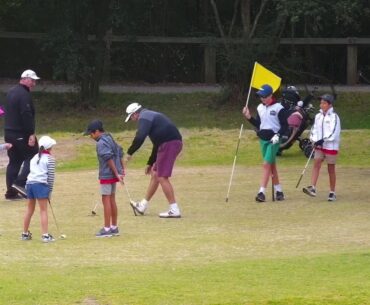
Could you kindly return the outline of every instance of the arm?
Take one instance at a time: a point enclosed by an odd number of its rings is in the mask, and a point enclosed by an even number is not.
[[[248,108],[249,107],[244,107],[242,112],[243,114],[246,118],[252,125],[258,129],[259,129],[260,123],[261,123],[260,118],[258,112],[256,118],[254,118],[252,117]]]
[[[140,148],[143,143],[145,139],[149,134],[149,132],[151,128],[151,123],[149,120],[143,119],[139,119],[138,128],[134,139],[131,145],[127,151],[127,155],[131,156]]]
[[[34,138],[35,130],[35,125],[34,110],[31,98],[28,96],[22,95],[19,105],[19,109],[22,122],[22,128],[24,133],[31,136],[32,134]]]
[[[289,126],[287,120],[288,122],[289,111],[283,108],[279,111],[278,116],[278,117],[280,125],[281,126],[279,131],[277,132],[281,135],[285,135],[287,133]]]
[[[53,189],[55,178],[55,171],[56,163],[54,157],[50,156],[48,156],[47,171],[48,174],[47,181],[49,188],[50,191],[49,198]]]
[[[330,129],[330,133],[328,136],[324,138],[324,141],[334,141],[337,137],[338,139],[341,130],[340,121],[340,120],[337,114],[335,112],[333,115],[333,119],[330,125],[331,131]]]
[[[119,174],[116,167],[113,159],[108,159],[110,160],[107,160],[108,167],[110,168],[116,178],[121,182],[123,182],[123,175]]]
[[[147,162],[148,163],[146,164],[151,166],[155,163],[157,155],[158,147],[157,145],[153,145],[152,152]]]

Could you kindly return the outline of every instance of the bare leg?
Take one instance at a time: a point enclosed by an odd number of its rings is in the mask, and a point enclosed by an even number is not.
[[[115,197],[115,193],[112,193],[110,196],[111,214],[111,221],[113,226],[117,226],[118,211],[116,202]]]
[[[158,177],[159,182],[166,197],[169,204],[176,203],[174,192],[172,185],[170,182],[168,177]]]
[[[102,201],[104,209],[104,225],[107,229],[108,228],[112,225],[111,224],[112,211],[111,206],[111,195],[102,195]]]
[[[271,164],[272,180],[273,185],[277,185],[281,183],[279,181],[279,177],[278,175],[276,163],[272,164]]]
[[[336,179],[335,164],[328,164],[328,170],[330,186],[330,190],[331,192],[335,192],[336,183]]]
[[[156,172],[152,171],[151,175],[151,179],[149,184],[147,190],[145,197],[146,200],[149,201],[150,201],[152,197],[153,197],[157,190],[159,185],[158,176],[157,178]]]
[[[40,209],[40,214],[41,230],[42,234],[47,234],[48,232],[48,214],[47,207],[48,199],[44,198],[42,199],[38,199],[38,201]]]
[[[321,159],[315,159],[314,162],[311,178],[311,184],[316,187],[316,186],[318,179],[321,167],[323,160]]]
[[[24,218],[24,223],[23,232],[28,232],[30,224],[31,219],[33,215],[35,208],[36,200],[34,199],[29,199],[28,201],[28,205]]]
[[[263,175],[261,181],[261,187],[262,187],[266,188],[268,183],[271,176],[272,165],[268,163],[264,163],[263,166]]]

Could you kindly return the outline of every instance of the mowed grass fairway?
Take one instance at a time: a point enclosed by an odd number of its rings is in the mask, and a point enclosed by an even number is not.
[[[343,152],[337,168],[337,186],[338,200],[334,203],[327,202],[328,178],[325,167],[321,170],[318,198],[311,198],[301,193],[301,187],[308,184],[311,170],[309,166],[298,190],[295,186],[307,159],[294,147],[278,160],[279,172],[287,199],[283,202],[271,202],[271,187],[267,193],[268,202],[261,204],[254,202],[261,174],[260,158],[254,134],[243,137],[228,204],[225,202],[238,131],[223,132],[215,130],[183,131],[186,147],[175,170],[173,179],[178,201],[181,205],[183,219],[159,219],[157,214],[167,209],[167,205],[160,189],[152,202],[147,216],[135,218],[129,205],[125,190],[120,186],[117,193],[121,237],[97,239],[93,236],[103,224],[101,204],[97,209],[97,216],[90,216],[95,203],[100,201],[97,171],[92,169],[72,170],[66,165],[74,162],[65,150],[71,151],[69,136],[55,134],[58,144],[54,149],[61,168],[58,172],[52,203],[61,230],[68,238],[44,245],[40,240],[38,207],[30,227],[35,240],[24,242],[19,240],[26,201],[12,202],[0,201],[0,304],[107,304],[168,305],[185,304],[265,305],[306,304],[370,304],[370,201],[369,132],[357,131],[343,133]],[[133,199],[142,199],[149,179],[142,171],[151,146],[147,143],[142,152],[135,156],[127,172],[126,183]],[[94,157],[94,143],[83,138],[83,145],[76,150],[85,154],[75,157],[87,160]],[[52,215],[49,210],[50,233],[57,235]],[[119,134],[126,149],[130,140]],[[4,192],[5,179],[3,171],[0,183]],[[213,165],[213,159],[219,159],[221,165]],[[76,139],[71,142],[76,147]]]

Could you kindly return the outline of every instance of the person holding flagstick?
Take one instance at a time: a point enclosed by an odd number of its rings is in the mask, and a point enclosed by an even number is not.
[[[275,197],[277,201],[283,201],[285,198],[279,179],[276,163],[276,156],[279,150],[280,144],[280,134],[284,134],[287,127],[286,114],[283,106],[279,102],[278,104],[273,94],[273,87],[269,84],[263,84],[257,92],[257,95],[261,101],[257,108],[257,114],[255,118],[250,113],[247,103],[242,112],[245,117],[251,124],[257,128],[257,134],[260,139],[260,146],[264,162],[263,163],[263,172],[259,190],[255,199],[258,202],[266,202],[266,188],[270,177],[271,177],[275,192]],[[254,75],[252,77],[251,86],[255,88]]]

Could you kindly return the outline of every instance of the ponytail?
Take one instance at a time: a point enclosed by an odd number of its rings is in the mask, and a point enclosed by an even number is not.
[[[41,157],[42,151],[46,150],[44,148],[44,146],[40,146],[38,154],[38,159],[37,163],[38,165]]]

